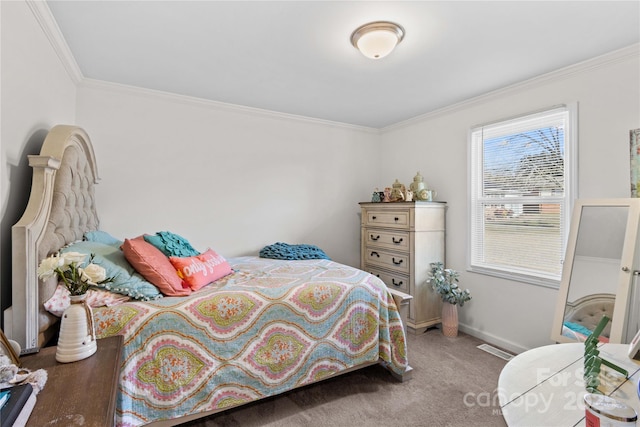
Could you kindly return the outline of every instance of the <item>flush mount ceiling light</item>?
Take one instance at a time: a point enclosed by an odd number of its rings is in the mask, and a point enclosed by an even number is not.
[[[386,21],[377,21],[362,25],[353,32],[351,36],[351,42],[353,46],[360,50],[362,54],[369,58],[376,59],[382,58],[390,53],[403,38],[405,33],[403,27],[395,23]]]

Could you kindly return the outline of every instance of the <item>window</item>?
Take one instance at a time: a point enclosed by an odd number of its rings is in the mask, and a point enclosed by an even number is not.
[[[472,128],[470,138],[470,187],[469,267],[471,271],[499,276],[521,281],[555,287],[559,286],[573,197],[576,183],[576,112],[578,106],[574,104]]]

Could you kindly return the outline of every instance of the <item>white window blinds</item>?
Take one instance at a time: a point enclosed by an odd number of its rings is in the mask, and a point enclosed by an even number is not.
[[[573,142],[572,107],[560,106],[541,112],[499,122],[476,127],[471,130],[470,147],[471,152],[470,189],[471,194],[469,266],[471,270],[515,278],[519,280],[558,286],[561,274],[572,194],[574,169],[571,160],[574,156],[575,146]]]

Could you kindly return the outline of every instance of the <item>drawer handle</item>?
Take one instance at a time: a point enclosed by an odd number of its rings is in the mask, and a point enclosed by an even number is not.
[[[396,244],[398,244],[402,242],[403,240],[403,238],[400,238],[397,242],[395,238],[396,237],[392,237],[392,242]]]
[[[371,236],[371,240],[375,241],[379,240],[380,236],[379,235],[376,237],[375,238],[372,234]]]
[[[394,219],[396,222],[400,220],[399,219],[398,217],[394,217]]]
[[[376,220],[378,218],[376,216],[372,216],[372,220]]]
[[[379,259],[380,255],[375,251],[372,251],[370,256],[374,256],[374,255],[378,257]]]
[[[403,260],[401,259],[398,261],[395,260],[395,256],[394,258],[393,256],[392,261],[395,265],[399,265],[403,263]]]
[[[396,286],[401,286],[403,285],[403,281],[399,281],[398,283],[395,282],[395,278],[392,278],[392,284]]]

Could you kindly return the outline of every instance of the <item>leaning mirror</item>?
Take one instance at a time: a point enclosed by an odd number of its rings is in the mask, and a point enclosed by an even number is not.
[[[575,202],[572,216],[551,338],[557,342],[569,342],[584,341],[600,321],[603,315],[607,315],[611,320],[601,335],[601,340],[617,343],[629,343],[638,329],[638,310],[637,297],[634,283],[638,276],[635,272],[638,267],[638,226],[640,218],[640,199],[582,199]]]

